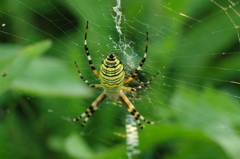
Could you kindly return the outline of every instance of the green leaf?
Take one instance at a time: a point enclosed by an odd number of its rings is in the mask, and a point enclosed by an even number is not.
[[[92,152],[91,149],[84,140],[80,137],[79,136],[79,135],[74,133],[67,137],[67,139],[65,141],[65,147],[66,151],[70,156],[78,158],[89,158],[93,156],[94,156],[93,150]]]
[[[51,45],[51,41],[50,40],[46,40],[32,45],[30,45],[24,48],[19,47],[21,46],[13,45],[6,45],[0,46],[0,53],[1,51],[0,58],[0,71],[2,75],[2,78],[0,78],[0,86],[1,84],[0,91],[0,95],[2,94],[8,89],[12,82],[14,80],[21,76],[24,71],[25,70],[26,70],[31,61],[37,57],[41,55],[47,50],[49,49]]]
[[[14,81],[13,86],[14,89],[22,92],[23,93],[40,96],[47,97],[71,97],[88,96],[92,94],[91,91],[86,85],[78,76],[76,72],[75,76],[69,73],[69,70],[66,65],[65,65],[61,62],[53,59],[45,58],[36,58],[31,64],[25,72],[23,76]],[[73,65],[73,69],[75,69],[74,63]],[[64,71],[62,70],[68,70],[66,71],[62,72]],[[73,77],[75,78],[70,78]]]
[[[210,86],[208,87],[200,93],[196,92],[192,93],[188,92],[191,91],[186,87],[179,86],[174,96],[172,101],[173,111],[175,111],[175,115],[178,119],[180,124],[188,128],[201,130],[207,136],[214,141],[219,144],[228,156],[234,159],[238,159],[240,155],[240,151],[238,150],[240,146],[238,131],[234,131],[239,122],[237,119],[238,114],[236,114],[236,109],[238,108],[238,104],[233,99],[218,91],[212,90]],[[220,99],[222,104],[218,104]],[[197,111],[199,113],[193,113]],[[193,89],[190,90],[193,91]]]

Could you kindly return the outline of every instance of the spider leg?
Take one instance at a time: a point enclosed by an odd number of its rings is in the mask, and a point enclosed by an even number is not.
[[[94,74],[99,78],[99,74],[92,62],[92,61],[89,51],[87,44],[87,40],[88,28],[88,20],[87,22],[86,29],[85,33],[84,44],[86,54],[89,62],[89,66],[90,66]]]
[[[143,120],[144,121],[149,124],[154,124],[162,122],[163,120],[155,122],[150,121],[145,118],[141,115],[140,114],[129,100],[121,90],[120,92],[120,96],[119,96],[120,98],[127,108],[128,112],[134,117],[137,123],[140,127],[142,129],[144,129],[144,127],[141,123],[139,119]]]
[[[146,32],[146,46],[144,56],[136,70],[135,73],[131,74],[133,75],[131,76],[127,79],[123,82],[126,83],[127,83],[131,81],[138,75],[139,71],[142,67],[145,61],[146,61],[148,46],[148,32]]]
[[[103,86],[100,84],[92,84],[87,80],[84,78],[84,75],[83,77],[78,66],[76,62],[77,61],[74,61],[76,68],[78,72],[79,76],[88,86],[96,88],[100,88]]]
[[[83,122],[82,125],[84,127],[89,119],[92,115],[98,108],[101,103],[107,96],[105,92],[103,92],[91,105],[87,110],[78,117],[71,120],[73,121],[77,121],[83,118],[84,116],[85,118]]]
[[[139,86],[134,88],[122,86],[121,90],[122,89],[129,91],[136,91],[140,89],[141,89],[149,84],[159,73],[158,71],[154,76],[145,83],[144,83]]]

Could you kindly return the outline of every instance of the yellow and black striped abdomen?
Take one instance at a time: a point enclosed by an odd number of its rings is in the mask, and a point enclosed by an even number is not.
[[[102,62],[101,66],[100,67],[100,81],[104,90],[107,94],[108,96],[114,95],[114,94],[118,97],[119,92],[123,84],[125,76],[125,71],[124,73],[122,62],[113,54],[109,54]],[[111,97],[109,98],[113,100],[116,98],[111,98]]]

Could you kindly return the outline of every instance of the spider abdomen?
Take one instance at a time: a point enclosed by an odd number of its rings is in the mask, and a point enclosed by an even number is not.
[[[100,67],[100,81],[104,90],[107,94],[110,99],[114,100],[119,97],[119,92],[123,84],[125,76],[125,71],[124,73],[122,62],[113,54],[109,54],[102,62],[101,66]]]

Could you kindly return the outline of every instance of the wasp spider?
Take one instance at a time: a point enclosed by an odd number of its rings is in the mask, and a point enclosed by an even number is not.
[[[96,88],[101,88],[101,87],[105,90],[101,94],[91,105],[83,114],[76,118],[72,119],[72,121],[77,121],[85,117],[84,122],[83,120],[82,126],[85,126],[88,120],[92,115],[98,108],[102,101],[107,97],[111,99],[111,100],[115,100],[118,98],[120,98],[122,102],[126,105],[128,112],[132,114],[140,128],[144,130],[144,126],[141,124],[140,119],[144,121],[149,124],[154,124],[162,122],[160,121],[156,122],[152,122],[146,119],[137,111],[133,105],[125,95],[122,90],[132,91],[136,91],[143,88],[145,86],[149,84],[159,73],[160,72],[157,73],[148,81],[135,88],[132,88],[123,86],[123,84],[127,83],[131,81],[138,75],[139,71],[142,67],[146,59],[148,46],[148,33],[146,33],[146,46],[144,56],[142,60],[136,70],[132,75],[132,76],[126,79],[125,78],[125,74],[122,63],[119,59],[118,57],[113,54],[109,54],[102,62],[101,66],[100,67],[100,72],[99,74],[92,62],[91,58],[87,44],[88,22],[87,22],[84,42],[85,50],[89,63],[90,66],[93,72],[100,80],[100,84],[91,84],[88,80],[83,77],[78,66],[76,62],[74,62],[80,77],[88,86]]]

